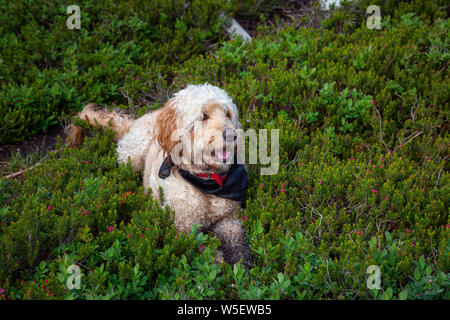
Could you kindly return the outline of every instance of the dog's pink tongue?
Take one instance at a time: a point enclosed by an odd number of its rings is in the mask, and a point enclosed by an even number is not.
[[[230,157],[230,152],[229,152],[225,150],[223,150],[221,156],[222,160],[224,160],[228,159],[229,155]]]

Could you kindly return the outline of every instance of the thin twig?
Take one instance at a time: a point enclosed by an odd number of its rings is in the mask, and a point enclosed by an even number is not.
[[[438,186],[442,171],[444,167],[441,167],[440,171],[439,169],[437,180],[435,186],[436,188]]]
[[[3,177],[3,178],[8,179],[13,179],[34,168],[39,166],[42,162],[44,160],[48,157],[49,153],[47,153],[41,160],[30,167],[11,174]],[[61,147],[61,148],[54,150],[48,151],[51,153],[55,153],[63,149],[65,147]]]
[[[376,111],[379,117],[379,122],[380,134],[380,138],[382,142],[386,149],[386,146],[387,148],[386,144],[383,139],[382,130],[382,120],[381,115],[379,111],[375,105],[374,106]]]
[[[35,167],[40,165],[40,162],[39,162],[34,165],[26,169],[21,170],[12,174],[3,177],[6,179],[13,179],[32,169]]]

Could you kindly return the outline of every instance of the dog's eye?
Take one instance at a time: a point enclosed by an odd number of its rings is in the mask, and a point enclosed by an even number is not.
[[[230,119],[231,119],[231,114],[228,110],[226,113],[226,117]]]
[[[202,120],[204,121],[209,119],[209,116],[205,113],[203,113],[202,116]]]

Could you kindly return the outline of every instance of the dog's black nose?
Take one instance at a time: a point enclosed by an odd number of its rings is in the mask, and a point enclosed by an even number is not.
[[[234,129],[230,129],[228,128],[223,131],[223,139],[227,142],[229,142],[236,141],[237,137],[236,131]]]

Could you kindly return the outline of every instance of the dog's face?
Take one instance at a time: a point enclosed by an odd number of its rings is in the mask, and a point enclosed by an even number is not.
[[[197,170],[206,171],[223,172],[227,171],[234,160],[237,144],[237,115],[231,107],[212,101],[203,106],[200,116],[195,122],[188,137],[190,144],[193,148],[192,153],[194,157],[193,168],[189,162],[188,164],[190,166],[190,171]],[[200,158],[202,161],[195,161]]]
[[[238,139],[238,131],[240,127],[237,110],[231,99],[222,89],[208,85],[203,86],[189,86],[180,92],[166,104],[158,119],[158,130],[157,139],[163,148],[170,157],[173,163],[183,169],[192,173],[209,173],[213,172],[222,173],[228,171],[235,158]],[[170,137],[170,142],[165,142]]]

